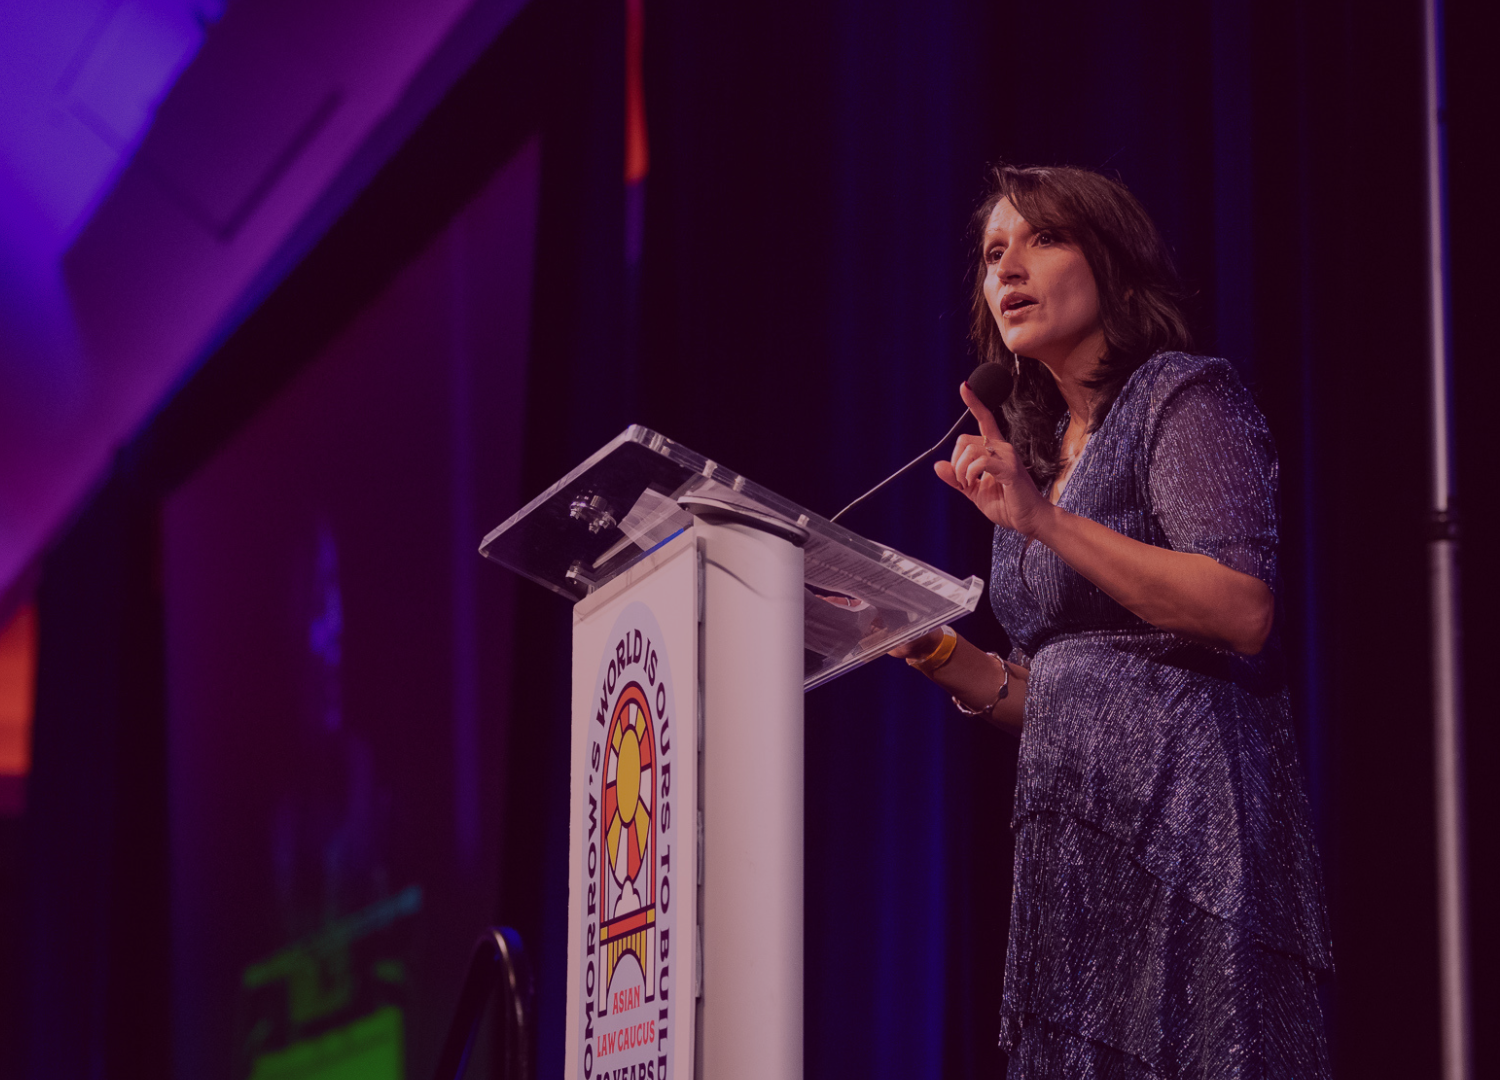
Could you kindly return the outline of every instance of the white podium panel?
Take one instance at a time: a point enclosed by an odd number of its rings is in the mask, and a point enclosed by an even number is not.
[[[800,1080],[803,1072],[804,752],[803,672],[804,552],[786,540],[740,524],[709,524],[701,520],[695,525],[704,564],[703,702],[703,966],[700,1080]]]
[[[697,975],[699,560],[694,534],[688,530],[574,606],[568,994],[566,1077],[582,1080],[627,1077],[643,1080],[692,1079]]]

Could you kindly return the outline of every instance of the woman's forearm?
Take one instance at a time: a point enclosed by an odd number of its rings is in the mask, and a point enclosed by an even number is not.
[[[948,693],[972,708],[981,708],[995,701],[986,718],[998,727],[1018,734],[1022,727],[1028,670],[1016,664],[1005,664],[975,646],[960,635],[951,656],[928,677]],[[936,646],[939,630],[925,637],[892,651],[895,656],[922,655]],[[1006,696],[996,701],[1001,685],[1006,685]],[[1009,673],[1008,684],[1006,680],[1006,667]]]
[[[1259,579],[1226,567],[1206,555],[1169,550],[1131,539],[1093,521],[1054,506],[1033,534],[1033,540],[1046,545],[1070,566],[1127,609],[1157,627],[1229,647],[1248,656],[1259,652],[1269,635],[1274,617],[1274,599],[1269,588]]]

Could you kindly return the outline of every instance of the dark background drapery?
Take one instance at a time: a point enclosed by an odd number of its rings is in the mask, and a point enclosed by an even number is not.
[[[82,1042],[30,1040],[30,1076],[163,1074],[170,1055],[164,704],[157,517],[161,500],[264,404],[456,213],[532,129],[541,131],[542,179],[522,490],[535,493],[629,422],[644,422],[811,507],[831,512],[928,443],[957,415],[971,268],[965,229],[990,161],[1082,164],[1118,172],[1160,223],[1190,285],[1199,349],[1235,360],[1267,413],[1281,449],[1284,526],[1281,619],[1329,887],[1337,973],[1324,994],[1339,1075],[1434,1075],[1438,1052],[1431,755],[1425,593],[1425,313],[1419,8],[1415,3],[1081,2],[1012,9],[975,0],[715,6],[647,0],[645,80],[651,155],[639,289],[626,288],[622,15],[619,4],[533,0],[331,232],[144,433],[44,563],[35,763],[25,829],[29,967],[16,996],[67,1027],[50,1009],[89,1009]],[[938,693],[895,663],[874,665],[808,696],[807,1068],[810,1075],[995,1076],[1003,1066],[994,1042],[1008,900],[1013,743],[955,714]],[[1463,565],[1475,1016],[1494,1011],[1496,938],[1482,916],[1493,900],[1495,795],[1483,783],[1497,746],[1488,726],[1497,589],[1487,517],[1488,302],[1497,222],[1484,157],[1495,117],[1479,4],[1448,11],[1450,153]],[[539,961],[541,1075],[561,1068],[567,613],[553,595],[517,588],[516,679],[509,714],[507,800],[497,916],[522,928]],[[987,573],[988,528],[930,477],[913,476],[849,519],[853,527],[958,573]],[[984,608],[962,628],[992,648],[1004,640]],[[1487,1076],[1500,1052],[1481,1024],[1477,1064]],[[42,1020],[12,1013],[13,1047]]]

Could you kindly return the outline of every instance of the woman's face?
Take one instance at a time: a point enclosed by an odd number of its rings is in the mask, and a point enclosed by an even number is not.
[[[1105,351],[1098,290],[1092,271],[1080,249],[1049,230],[1035,231],[1007,199],[1001,199],[987,220],[982,251],[986,267],[984,292],[1005,344],[1012,353],[1041,361],[1057,374],[1076,365],[1077,375],[1087,374]]]

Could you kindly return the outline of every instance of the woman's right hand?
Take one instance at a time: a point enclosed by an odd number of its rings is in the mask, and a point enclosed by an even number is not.
[[[966,496],[992,522],[1034,539],[1057,509],[1039,493],[1013,446],[1004,440],[994,416],[965,383],[960,385],[960,396],[979,422],[981,435],[960,435],[950,460],[937,462],[934,467],[939,478]]]

